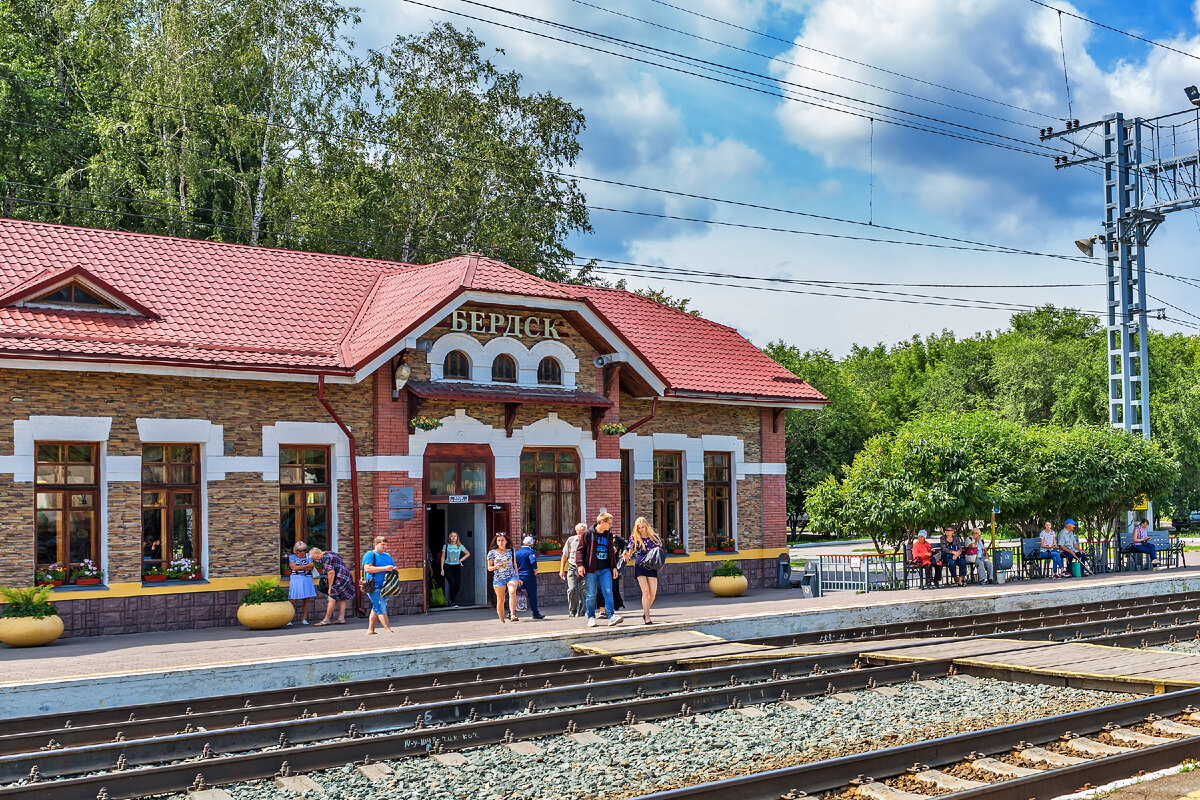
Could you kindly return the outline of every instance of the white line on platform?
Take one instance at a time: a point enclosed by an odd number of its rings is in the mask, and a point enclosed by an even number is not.
[[[1178,774],[1187,769],[1194,769],[1194,766],[1181,764],[1176,766],[1150,773],[1137,777],[1118,780],[1102,786],[1080,792],[1059,796],[1053,800],[1088,800],[1106,795],[1126,787],[1143,783]]]

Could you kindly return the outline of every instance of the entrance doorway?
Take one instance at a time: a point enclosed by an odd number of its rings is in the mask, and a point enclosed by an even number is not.
[[[428,590],[432,590],[434,585],[445,586],[437,568],[450,531],[458,532],[460,541],[471,555],[461,571],[461,583],[457,598],[460,607],[481,606],[487,602],[486,585],[486,554],[488,550],[486,503],[439,503],[428,505],[426,513],[426,538],[428,551],[432,556],[432,572]],[[433,612],[445,607],[427,606]]]

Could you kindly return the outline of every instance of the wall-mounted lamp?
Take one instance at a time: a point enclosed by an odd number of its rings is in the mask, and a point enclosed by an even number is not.
[[[407,363],[407,350],[402,350],[392,361],[393,386],[392,399],[394,400],[398,399],[401,391],[404,387],[411,376],[412,371],[410,367]]]
[[[1104,235],[1095,235],[1084,239],[1076,240],[1075,243],[1079,250],[1089,257],[1094,257],[1094,244],[1097,242],[1105,242]]]
[[[1200,107],[1200,89],[1198,89],[1196,85],[1185,87],[1184,91],[1190,102],[1194,105]]]

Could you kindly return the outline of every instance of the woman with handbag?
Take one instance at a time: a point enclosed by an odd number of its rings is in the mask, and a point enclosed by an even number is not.
[[[394,560],[386,551],[386,537],[376,536],[374,540],[374,549],[365,554],[363,560],[364,581],[372,609],[368,619],[367,635],[376,634],[375,627],[378,621],[388,633],[392,633],[387,616],[387,608],[383,593],[385,581],[389,573],[395,573],[396,568]]]
[[[656,597],[658,585],[658,569],[663,566],[664,554],[659,536],[649,525],[645,517],[638,517],[635,522],[629,546],[633,556],[635,568],[634,573],[641,590],[641,600],[644,624],[651,625],[650,610]]]
[[[516,615],[517,607],[517,593],[520,583],[515,564],[514,551],[508,547],[507,534],[498,531],[494,536],[492,549],[487,552],[487,569],[492,575],[492,582],[497,604],[497,613],[501,622],[520,620]],[[507,621],[504,613],[505,597],[507,593],[510,612]]]
[[[319,566],[321,591],[329,596],[325,617],[315,625],[326,626],[332,624],[345,624],[345,614],[348,600],[353,599],[355,591],[352,573],[341,558],[334,552],[324,550],[318,547],[312,547],[309,551],[310,558]],[[337,621],[332,619],[336,605],[339,613]]]

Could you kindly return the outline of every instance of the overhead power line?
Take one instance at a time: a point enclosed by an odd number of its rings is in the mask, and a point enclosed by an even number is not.
[[[1029,0],[1034,4],[1053,11],[1119,34],[1193,59],[1200,60],[1200,56],[1138,35],[1128,31],[1105,24],[1073,12],[1049,4],[1040,0]]]
[[[569,0],[577,4],[646,25],[735,51],[839,80],[917,100],[955,110],[1021,126],[1036,127],[1032,122],[1024,123],[1005,117],[999,116],[887,87],[791,61],[781,57],[737,46],[723,41],[702,36],[692,32],[659,23],[584,0]]]
[[[803,44],[797,41],[780,37],[770,33],[746,27],[684,7],[660,0],[650,0],[657,4],[702,19],[764,38],[773,40],[817,54],[939,89],[1041,117],[1046,117],[1043,113],[991,97],[984,96],[920,78]]]

